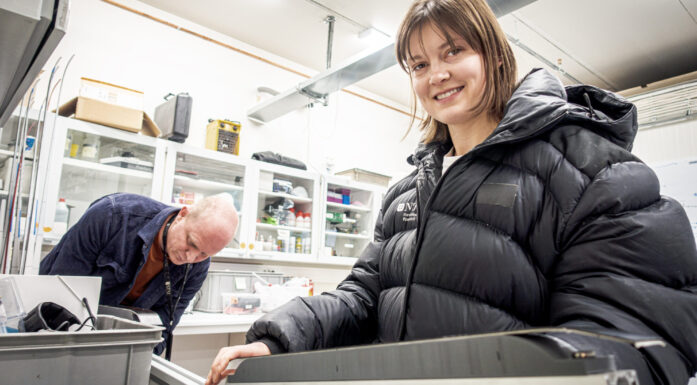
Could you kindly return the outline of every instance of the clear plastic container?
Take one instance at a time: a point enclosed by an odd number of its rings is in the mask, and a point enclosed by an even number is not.
[[[0,320],[4,319],[3,333],[17,333],[19,328],[19,324],[25,316],[24,308],[15,283],[13,277],[4,277],[0,279]]]
[[[261,300],[259,295],[257,294],[241,292],[221,292],[222,308],[222,312],[225,314],[252,314],[260,311],[261,307]]]
[[[56,234],[61,236],[67,231],[69,214],[69,209],[64,198],[60,198],[58,203],[56,206],[53,229]]]
[[[94,135],[85,135],[83,142],[81,153],[81,159],[83,160],[96,161],[98,157],[100,145],[100,140],[98,136]]]

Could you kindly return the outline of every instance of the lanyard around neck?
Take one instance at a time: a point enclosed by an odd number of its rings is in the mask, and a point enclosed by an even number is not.
[[[174,214],[166,223],[163,233],[163,243],[162,247],[164,256],[163,261],[163,270],[165,281],[165,292],[167,297],[170,313],[170,320],[169,325],[170,329],[174,321],[174,313],[175,309],[178,304],[184,289],[185,285],[191,265],[192,264],[187,264],[183,281],[177,296],[176,304],[173,302],[171,286],[172,286],[171,281],[169,267],[169,257],[166,249],[168,232],[171,225],[178,215]]]
[[[174,323],[174,316],[175,310],[183,293],[191,266],[191,264],[187,264],[182,284],[178,293],[176,303],[172,299],[171,281],[169,267],[169,257],[166,249],[168,232],[171,225],[177,217],[178,213],[175,213],[167,222],[163,231],[163,242],[162,246],[163,252],[163,270],[165,281],[165,291],[169,307],[169,323],[166,325],[167,331],[171,334],[167,340],[165,358],[170,361],[172,345],[172,335]]]

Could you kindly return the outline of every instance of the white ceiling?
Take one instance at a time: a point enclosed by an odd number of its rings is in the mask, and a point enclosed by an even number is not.
[[[581,82],[612,90],[619,91],[697,70],[697,0],[539,0],[499,19],[513,45],[519,64],[519,76],[534,68],[560,65],[559,77],[567,84]],[[370,26],[390,37],[395,35],[401,19],[412,1],[406,0],[140,0],[145,3],[318,71],[325,69],[328,27],[324,20],[329,14],[336,17],[332,50],[332,63],[338,63],[379,43],[358,37],[359,32]],[[355,84],[362,89],[409,107],[411,94],[407,76],[396,65]],[[383,40],[389,38],[379,33]]]

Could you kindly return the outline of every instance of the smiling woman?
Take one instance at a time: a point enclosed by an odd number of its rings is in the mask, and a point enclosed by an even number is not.
[[[611,358],[618,370],[634,370],[641,384],[685,384],[697,365],[697,252],[687,216],[677,201],[659,194],[660,186],[653,171],[630,152],[636,131],[636,107],[616,95],[591,86],[579,85],[564,87],[556,77],[543,70],[533,70],[516,86],[515,59],[494,15],[483,0],[415,0],[406,14],[397,39],[397,56],[402,67],[410,76],[413,90],[426,112],[421,143],[408,161],[416,169],[387,192],[375,230],[375,241],[365,249],[349,275],[335,290],[324,295],[296,299],[257,320],[247,334],[248,345],[223,348],[213,363],[207,383],[219,383],[230,360],[235,358],[372,343],[405,341],[546,327],[577,329],[587,333],[543,333],[540,338],[571,357],[593,351],[594,355]],[[665,340],[665,347],[636,347],[613,338],[619,335]]]
[[[469,82],[470,91],[466,91],[468,102],[460,107],[488,122],[484,122],[489,130],[491,123],[502,119],[504,108],[514,90],[517,77],[515,58],[503,32],[487,4],[465,3],[450,0],[446,5],[428,8],[424,7],[415,12],[410,23],[402,23],[396,43],[397,60],[404,71],[410,74],[413,90],[425,110],[430,112],[426,105],[432,106],[433,92],[442,92],[441,88],[459,81],[464,83],[456,87],[464,87]],[[425,131],[422,140],[426,143],[443,140],[448,137],[447,121],[428,116],[420,123],[420,129]],[[439,59],[431,65],[449,64],[451,66],[428,70],[429,60]],[[470,80],[450,79],[452,67],[457,69],[457,76],[464,76]],[[437,50],[429,57],[425,51],[427,45]],[[416,116],[416,99],[413,97],[412,116]],[[427,88],[434,81],[440,83]],[[481,142],[490,132],[481,137]],[[444,86],[445,80],[452,80]],[[421,62],[415,63],[417,56]]]
[[[482,56],[471,48],[465,40],[460,37],[453,39],[443,35],[432,24],[428,24],[410,38],[410,57],[407,61],[414,92],[423,107],[436,122],[447,125],[450,137],[457,143],[465,142],[465,146],[456,147],[455,155],[462,155],[489,136],[497,123],[491,112],[487,111],[477,114],[477,110],[481,110],[483,95],[487,87]],[[437,131],[439,126],[436,124],[429,129]]]

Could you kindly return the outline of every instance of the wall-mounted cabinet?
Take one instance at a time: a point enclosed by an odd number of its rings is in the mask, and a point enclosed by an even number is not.
[[[323,177],[323,198],[322,243],[320,253],[320,258],[326,260],[355,260],[373,238],[373,232],[383,195],[385,191],[383,187],[354,181],[347,178],[332,176]]]
[[[253,161],[256,180],[256,203],[254,207],[255,220],[254,225],[254,239],[250,239],[250,255],[254,257],[303,261],[313,260],[317,250],[317,221],[315,217],[317,212],[317,204],[320,194],[318,174],[302,170],[255,161]]]
[[[247,231],[245,209],[245,193],[249,179],[247,162],[234,155],[192,147],[173,142],[167,142],[165,168],[162,185],[162,202],[181,207],[191,205],[206,197],[221,193],[228,193],[233,197],[240,220],[235,236],[223,252],[227,255],[241,255],[245,253],[243,246]]]
[[[43,227],[45,243],[55,244],[62,235],[62,230],[75,224],[93,201],[102,196],[116,192],[127,192],[148,196],[160,200],[162,173],[164,169],[165,148],[164,143],[154,138],[131,134],[126,132],[78,120],[58,117],[53,133],[53,144],[47,172],[43,209]],[[69,211],[67,226],[53,225],[57,204],[60,198],[64,199]]]
[[[67,228],[75,224],[91,203],[99,197],[116,192],[128,192],[149,196],[164,203],[177,206],[192,205],[205,197],[219,193],[230,193],[241,218],[234,240],[213,259],[220,261],[271,263],[276,262],[298,264],[351,266],[371,239],[384,188],[337,177],[324,178],[317,173],[238,157],[234,155],[188,146],[169,141],[147,137],[73,119],[58,117],[52,141],[52,149],[47,159],[43,192],[39,230],[44,246],[43,253],[58,242],[62,234],[55,232],[53,224],[58,200],[63,197],[70,210]],[[37,268],[42,254],[36,251],[27,269]],[[337,201],[336,194],[346,195]]]

